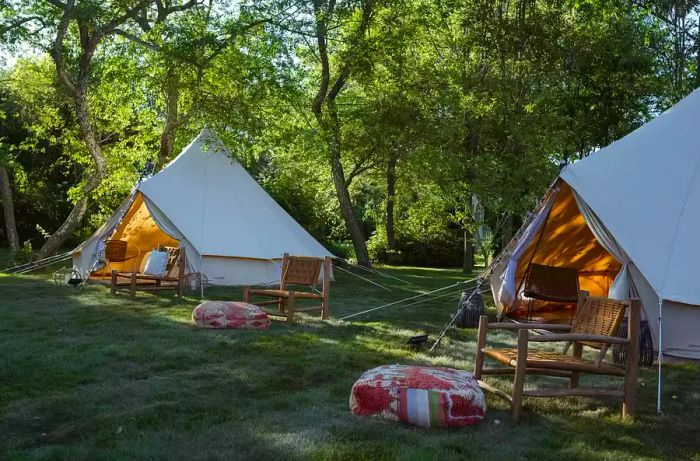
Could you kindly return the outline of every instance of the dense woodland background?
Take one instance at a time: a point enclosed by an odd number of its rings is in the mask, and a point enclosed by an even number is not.
[[[487,259],[504,245],[563,165],[592,153],[628,133],[700,85],[699,1],[665,0],[369,0],[257,1],[187,0],[0,0],[0,188],[4,219],[0,231],[0,245],[13,248],[17,261],[44,257],[76,244],[100,225],[138,182],[166,164],[207,124],[223,138],[235,156],[285,209],[334,253],[367,264],[374,261],[408,264],[472,266],[475,254]]]

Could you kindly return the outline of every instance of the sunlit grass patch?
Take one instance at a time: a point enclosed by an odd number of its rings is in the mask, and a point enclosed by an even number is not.
[[[4,277],[0,283],[0,459],[416,459],[697,459],[699,434],[698,365],[667,364],[665,386],[666,414],[658,416],[654,411],[656,378],[654,370],[642,370],[640,378],[640,417],[633,423],[620,419],[618,402],[593,399],[527,399],[522,425],[511,423],[506,402],[489,396],[487,417],[479,426],[457,430],[421,429],[350,415],[348,407],[349,389],[364,370],[386,363],[405,363],[473,369],[475,329],[451,329],[433,353],[428,350],[456,308],[456,299],[445,298],[409,306],[397,305],[343,322],[339,317],[464,280],[460,271],[385,267],[385,271],[415,284],[375,277],[392,290],[385,291],[346,274],[338,274],[331,290],[331,319],[323,323],[315,316],[302,315],[294,326],[276,320],[268,331],[200,330],[191,325],[191,310],[200,300],[193,292],[179,305],[171,294],[112,297],[105,286],[87,286],[82,291],[52,284],[48,276]],[[240,288],[209,288],[206,299],[241,299]],[[406,344],[410,336],[428,334],[431,340],[417,352]],[[497,331],[489,337],[494,344],[513,345],[513,335]],[[493,378],[495,386],[509,390],[510,377]],[[548,378],[534,377],[529,386]]]

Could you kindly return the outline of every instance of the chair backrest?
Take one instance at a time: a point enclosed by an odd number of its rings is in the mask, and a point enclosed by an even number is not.
[[[283,290],[287,284],[314,286],[317,284],[319,277],[321,268],[324,260],[320,258],[310,257],[290,256],[285,253],[282,264],[282,276],[280,286]]]
[[[576,333],[609,336],[616,336],[623,318],[627,306],[627,302],[598,297],[587,297],[578,309],[572,326],[571,333]]]
[[[108,261],[118,262],[125,260],[126,256],[127,248],[127,242],[122,240],[107,240],[105,243],[105,256]]]
[[[574,268],[550,266],[535,264],[530,264],[526,273],[523,294],[530,298],[547,301],[574,303],[578,301],[579,284],[578,283],[578,271]]]

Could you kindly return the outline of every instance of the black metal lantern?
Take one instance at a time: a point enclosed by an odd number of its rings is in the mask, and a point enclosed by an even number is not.
[[[419,335],[409,338],[408,342],[407,343],[412,350],[417,351],[421,350],[422,346],[426,343],[428,342],[428,335]]]
[[[472,288],[462,292],[458,306],[457,318],[455,322],[456,326],[462,328],[474,328],[478,327],[479,317],[485,313],[483,297],[477,288]]]
[[[639,366],[652,366],[654,359],[654,352],[651,331],[647,320],[642,320],[640,326],[639,351]],[[627,346],[623,344],[614,344],[612,348],[613,358],[615,365],[624,366],[626,362],[627,354]],[[627,325],[628,319],[624,318],[618,332],[617,336],[623,338],[627,338]]]

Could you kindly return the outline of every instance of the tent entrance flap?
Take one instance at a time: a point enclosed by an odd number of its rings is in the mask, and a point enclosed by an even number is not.
[[[567,184],[560,180],[558,184],[559,190],[546,220],[535,235],[531,236],[529,243],[520,256],[515,276],[517,286],[522,292],[523,282],[531,264],[547,266],[575,268],[578,273],[579,287],[594,296],[606,296],[623,265],[599,243],[579,209],[573,192]],[[533,320],[549,321],[570,320],[570,307],[562,304],[550,302],[535,302],[528,306],[530,300],[523,299],[522,293],[518,293],[515,302],[509,306],[502,306],[504,313],[512,317],[525,316],[529,306]]]
[[[137,193],[132,204],[119,225],[109,239],[127,241],[127,253],[135,256],[134,258],[122,263],[112,263],[92,275],[101,276],[108,275],[109,271],[114,270],[125,271],[138,270],[143,264],[146,254],[161,245],[178,247],[180,242],[164,232],[158,225],[151,214],[141,193]]]

